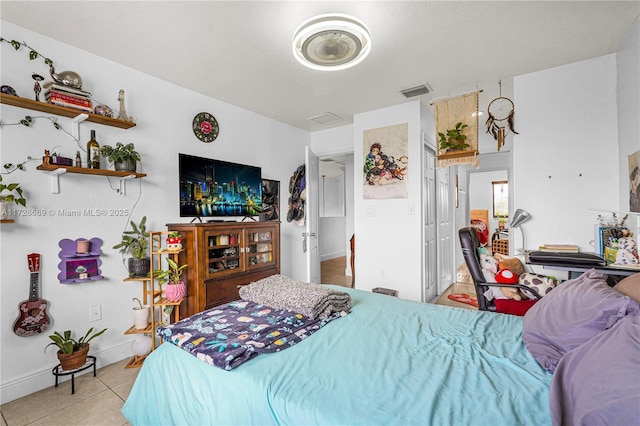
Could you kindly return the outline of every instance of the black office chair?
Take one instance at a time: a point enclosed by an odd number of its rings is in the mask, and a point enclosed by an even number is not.
[[[498,312],[521,316],[542,297],[535,290],[520,284],[510,284],[490,283],[486,282],[482,269],[478,253],[478,249],[480,245],[476,229],[473,227],[460,228],[458,232],[464,258],[474,283],[477,297],[479,310]],[[534,295],[538,299],[526,300],[496,299],[489,300],[483,295],[491,286],[500,287],[508,287],[512,288],[516,287]]]

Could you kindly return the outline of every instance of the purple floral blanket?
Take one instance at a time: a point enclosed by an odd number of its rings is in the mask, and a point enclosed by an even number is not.
[[[246,300],[238,300],[207,310],[175,323],[158,328],[156,332],[164,341],[172,343],[201,360],[207,363],[226,370],[230,370],[262,353],[277,352],[294,345],[307,338],[331,321],[347,314],[349,312],[336,312],[325,318],[311,319],[301,314],[286,310],[280,310]]]

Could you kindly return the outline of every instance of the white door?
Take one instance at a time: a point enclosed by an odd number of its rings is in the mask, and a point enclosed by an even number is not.
[[[453,227],[453,205],[451,197],[451,183],[452,168],[446,168],[444,169],[437,169],[436,180],[437,189],[436,190],[438,198],[436,202],[437,208],[437,226],[438,248],[437,246],[438,293],[440,294],[450,285],[454,282],[453,277],[453,241],[452,233]]]
[[[317,156],[311,151],[309,147],[305,148],[305,169],[306,189],[305,212],[306,232],[302,234],[306,243],[307,273],[307,281],[311,283],[320,283],[320,263],[318,243],[319,202],[319,161]]]
[[[423,146],[423,176],[422,193],[423,231],[423,271],[422,275],[423,279],[422,298],[422,302],[429,302],[436,296],[438,288],[437,287],[438,272],[437,259],[437,234],[436,205],[437,201],[436,192],[436,182],[435,155],[434,150],[428,147],[425,140]]]

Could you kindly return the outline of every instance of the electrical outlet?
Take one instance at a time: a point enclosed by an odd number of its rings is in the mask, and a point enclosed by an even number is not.
[[[386,279],[386,272],[385,270],[381,270],[381,277],[382,279]]]
[[[98,321],[102,319],[101,306],[102,305],[95,305],[90,307],[90,322],[93,322]]]

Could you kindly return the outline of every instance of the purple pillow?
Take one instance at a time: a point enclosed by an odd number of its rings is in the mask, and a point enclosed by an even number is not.
[[[597,335],[586,343],[568,352],[559,362],[552,379],[549,400],[553,425],[640,425],[640,315],[629,315],[619,321],[610,329]]]
[[[640,305],[632,299],[608,286],[603,276],[591,268],[578,278],[565,281],[537,302],[524,316],[522,337],[526,347],[533,357],[547,370],[552,372],[564,354],[614,325],[619,320],[626,315],[640,313]]]

